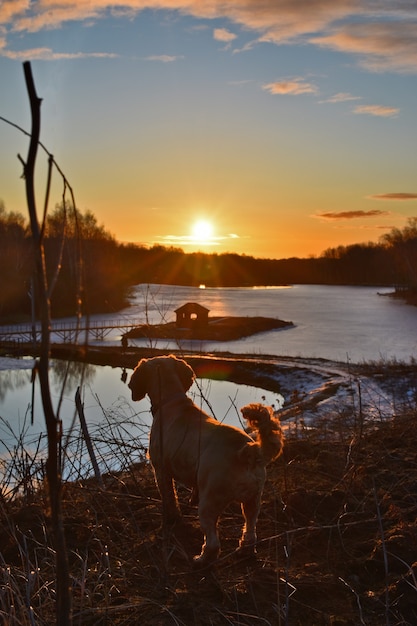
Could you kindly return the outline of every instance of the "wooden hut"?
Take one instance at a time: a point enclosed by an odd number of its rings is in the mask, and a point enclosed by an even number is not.
[[[209,309],[195,302],[190,302],[183,305],[175,310],[176,316],[176,324],[177,328],[186,329],[203,328],[208,326],[208,319]]]

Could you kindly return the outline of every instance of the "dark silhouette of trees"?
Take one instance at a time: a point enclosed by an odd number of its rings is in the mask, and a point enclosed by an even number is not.
[[[119,246],[114,238],[103,225],[99,225],[94,215],[88,211],[83,214],[78,210],[61,204],[46,218],[45,245],[49,272],[58,264],[60,265],[60,276],[51,299],[51,308],[55,315],[67,314],[69,308],[74,306],[75,298],[77,294],[81,297],[83,305],[82,314],[117,310],[125,304],[126,283],[121,278],[122,270],[120,266]]]
[[[395,282],[414,291],[417,291],[417,217],[407,219],[409,220],[403,230],[395,228],[381,238],[382,242],[390,253],[395,271]]]
[[[24,316],[30,312],[30,303],[29,295],[30,288],[30,279],[32,271],[32,247],[28,235],[27,225],[24,216],[15,212],[7,212],[4,203],[0,200],[0,232],[1,268],[0,311],[0,316],[5,317],[21,312]]]
[[[331,284],[345,284],[350,285],[359,284],[392,284],[394,279],[391,255],[387,249],[380,245],[373,243],[355,244],[346,247],[342,246],[326,250],[321,257],[328,262],[330,280]]]
[[[403,230],[394,229],[382,237],[380,243],[366,243],[328,248],[318,257],[305,258],[265,259],[231,253],[186,253],[179,248],[156,245],[149,248],[140,245],[118,243],[90,211],[83,213],[64,203],[57,206],[46,218],[43,232],[48,280],[56,280],[51,299],[51,309],[54,317],[75,314],[74,304],[76,296],[81,300],[83,313],[112,312],[127,306],[130,286],[141,283],[178,284],[194,286],[231,287],[292,284],[397,285],[413,290],[417,290],[417,218],[410,219]],[[2,288],[0,292],[0,316],[4,318],[30,315],[30,288],[32,260],[32,248],[25,219],[19,213],[7,212],[4,203],[0,201],[0,243],[2,251]]]

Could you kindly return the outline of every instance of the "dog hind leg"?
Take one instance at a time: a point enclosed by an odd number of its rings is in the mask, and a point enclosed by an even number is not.
[[[172,477],[165,471],[154,468],[155,477],[159,492],[161,496],[163,517],[163,526],[168,526],[174,524],[181,516],[174,484]]]
[[[256,554],[256,544],[257,540],[256,527],[257,521],[259,514],[261,502],[261,496],[257,495],[249,500],[242,502],[241,507],[245,522],[242,535],[239,544],[238,553],[240,556],[249,557]]]
[[[211,503],[208,507],[200,499],[199,510],[199,515],[200,525],[204,535],[204,541],[200,555],[194,557],[194,563],[200,567],[208,565],[217,559],[220,551],[220,544],[217,526],[218,518],[221,512],[222,511],[213,508]]]

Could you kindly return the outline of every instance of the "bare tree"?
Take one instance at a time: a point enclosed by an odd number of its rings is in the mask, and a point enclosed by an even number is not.
[[[70,626],[72,622],[72,601],[67,553],[63,522],[62,505],[61,448],[62,425],[55,413],[51,398],[49,378],[49,361],[51,322],[50,307],[50,295],[47,278],[43,240],[43,228],[38,219],[35,192],[35,169],[40,133],[40,113],[41,99],[37,96],[30,63],[24,62],[24,74],[30,103],[32,124],[28,154],[26,162],[20,157],[24,167],[24,172],[27,204],[34,250],[35,282],[41,321],[41,337],[40,356],[37,363],[36,370],[39,380],[42,402],[48,437],[48,453],[46,468],[51,514],[51,523],[56,556],[57,588],[56,620],[60,626]],[[49,196],[50,176],[49,174],[45,203],[45,213]]]

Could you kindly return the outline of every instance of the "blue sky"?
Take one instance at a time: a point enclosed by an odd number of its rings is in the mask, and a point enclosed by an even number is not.
[[[186,250],[229,251],[273,258],[316,255],[329,247],[376,240],[393,227],[403,228],[409,217],[417,216],[417,86],[417,3],[408,1],[260,0],[201,0],[107,1],[5,0],[0,5],[0,116],[29,130],[31,119],[21,63],[30,59],[37,91],[42,101],[42,141],[54,155],[74,189],[79,210],[90,210],[119,241],[181,246]],[[0,197],[7,210],[26,212],[20,161],[15,156],[27,154],[27,137],[0,120]],[[42,202],[44,165],[39,163],[39,206]],[[61,189],[57,181],[51,206],[60,201]],[[197,221],[205,221],[207,230],[194,228]]]

